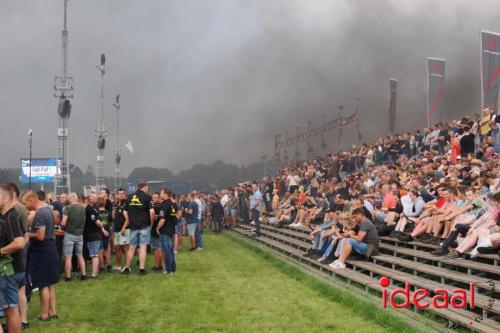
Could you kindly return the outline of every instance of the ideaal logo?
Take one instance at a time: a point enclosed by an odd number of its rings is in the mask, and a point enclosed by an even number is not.
[[[474,297],[475,287],[473,282],[470,283],[469,288],[469,294],[467,297],[467,290],[458,288],[454,289],[451,296],[447,289],[435,289],[433,292],[434,296],[431,298],[431,302],[423,301],[432,294],[428,289],[415,289],[412,293],[410,290],[410,282],[405,282],[405,288],[397,288],[391,291],[389,295],[386,288],[390,285],[390,279],[384,276],[379,279],[379,284],[383,287],[382,294],[382,307],[387,308],[388,299],[393,308],[410,308],[410,302],[415,308],[424,309],[431,306],[435,308],[449,308],[447,307],[466,309],[469,302],[470,309],[474,309]],[[396,298],[405,300],[401,303],[396,302]]]

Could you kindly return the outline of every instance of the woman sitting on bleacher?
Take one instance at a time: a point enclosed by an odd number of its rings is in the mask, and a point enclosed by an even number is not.
[[[414,224],[415,220],[419,217],[423,210],[425,203],[419,193],[418,190],[414,189],[407,194],[401,197],[401,203],[403,207],[403,211],[400,216],[399,220],[396,226],[394,231],[390,236],[396,236],[403,235],[407,225],[410,224]]]
[[[492,198],[494,203],[494,209],[493,213],[489,219],[479,219],[471,225],[464,240],[460,244],[459,246],[448,255],[445,257],[451,259],[457,259],[462,258],[465,252],[474,248],[478,242],[479,239],[489,237],[489,235],[495,232],[496,227],[500,210],[500,192],[494,194]],[[471,254],[473,257],[477,256],[477,251]]]
[[[324,238],[324,245],[322,249],[322,256],[316,260],[319,262],[323,262],[327,260],[330,261],[326,263],[333,262],[334,254],[336,249],[340,247],[339,242],[344,238],[343,234],[345,225],[348,224],[348,215],[345,213],[341,213],[337,215],[336,223],[332,224],[331,228],[323,233],[322,237]]]

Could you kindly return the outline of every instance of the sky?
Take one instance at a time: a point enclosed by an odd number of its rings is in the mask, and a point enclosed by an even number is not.
[[[112,104],[117,93],[121,95],[120,124],[120,146],[131,140],[136,153],[123,152],[122,172],[127,175],[133,168],[143,166],[165,167],[178,172],[198,163],[211,163],[218,160],[243,166],[259,161],[261,155],[273,156],[275,134],[295,131],[296,126],[306,127],[309,120],[317,127],[323,113],[328,121],[338,116],[338,105],[343,105],[345,115],[351,113],[359,96],[360,129],[366,141],[388,133],[389,78],[399,79],[396,131],[425,127],[426,121],[426,57],[446,58],[446,89],[443,120],[478,112],[481,106],[480,85],[479,30],[500,31],[500,8],[495,0],[433,0],[192,0],[69,0],[68,11],[69,49],[69,74],[74,76],[75,95],[70,121],[70,162],[84,168],[88,165],[96,166],[96,129],[99,107],[99,78],[96,68],[101,53],[106,53],[105,96],[105,126],[109,129],[105,157],[105,174],[112,175],[115,144],[115,111]],[[20,158],[28,155],[27,131],[33,128],[33,155],[39,157],[55,156],[57,140],[57,99],[53,97],[53,79],[60,73],[63,0],[3,0],[0,4],[0,111],[2,126],[0,133],[0,167],[17,167]],[[357,133],[345,129],[341,145],[337,140],[337,132],[326,135],[330,150],[336,150],[357,142]]]

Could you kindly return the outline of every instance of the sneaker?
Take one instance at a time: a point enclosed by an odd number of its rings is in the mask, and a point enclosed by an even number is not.
[[[493,247],[478,247],[477,250],[480,254],[494,254],[498,251],[497,250],[492,248]]]
[[[345,269],[346,267],[346,265],[339,262],[340,261],[336,261],[328,266],[332,267],[334,269]]]
[[[202,251],[203,249],[203,247],[197,247],[196,250],[198,251]]]
[[[142,276],[146,275],[147,273],[145,269],[140,269],[139,271],[139,275]]]
[[[446,248],[441,247],[441,248],[435,250],[431,252],[432,255],[439,256],[443,256],[447,254],[448,254],[448,249]]]
[[[409,235],[405,235],[400,238],[401,241],[405,242],[409,242],[413,240],[413,237],[412,236],[408,234]]]
[[[190,248],[189,252],[190,251],[195,251],[196,250],[196,246],[195,248]]]
[[[128,267],[124,267],[121,271],[122,274],[128,275],[130,273],[130,269]]]
[[[120,266],[115,266],[114,265],[113,270],[117,271],[121,271],[122,269],[122,267]]]
[[[322,256],[316,260],[319,262],[324,262],[322,261],[326,260],[326,257],[324,256]]]
[[[87,275],[81,275],[80,278],[81,281],[86,281],[87,279]]]
[[[177,255],[178,251],[174,251],[174,255]]]
[[[457,251],[453,250],[453,251],[449,253],[449,254],[444,257],[447,259],[461,259],[463,258],[463,254]]]

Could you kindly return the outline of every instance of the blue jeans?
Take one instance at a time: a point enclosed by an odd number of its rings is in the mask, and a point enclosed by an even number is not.
[[[354,251],[362,255],[365,255],[367,250],[367,244],[362,242],[357,241],[351,238],[348,238],[349,243],[350,243],[353,250]]]
[[[196,227],[195,233],[196,243],[196,247],[201,248],[203,248],[203,241],[201,233],[201,220],[199,219],[197,224]]]
[[[254,208],[252,210],[252,214],[253,220],[255,223],[256,231],[256,235],[259,236],[260,236],[260,219],[259,221],[260,215],[260,211]]]
[[[160,234],[160,241],[163,252],[164,251],[165,255],[166,271],[167,273],[171,273],[176,271],[176,267],[175,254],[174,254],[172,238],[169,236],[164,234]]]

